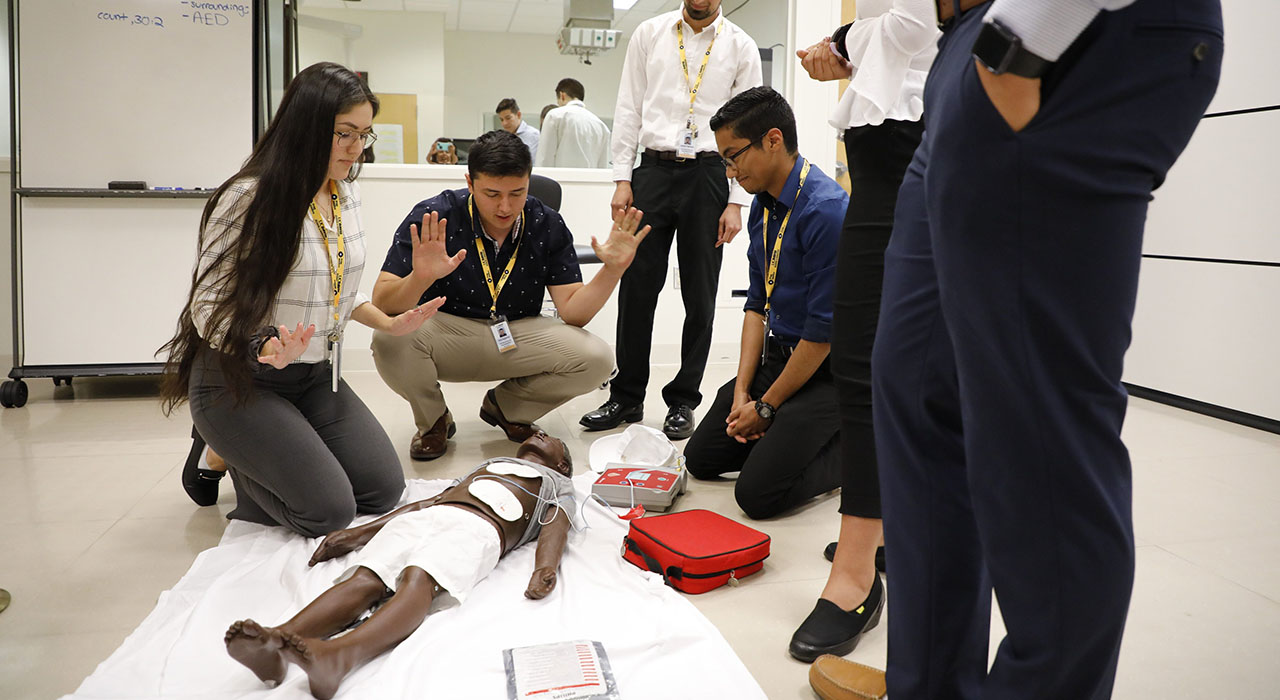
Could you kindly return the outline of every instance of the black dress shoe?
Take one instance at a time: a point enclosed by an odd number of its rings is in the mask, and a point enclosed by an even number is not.
[[[875,566],[877,571],[881,573],[887,573],[885,561],[885,548],[881,546],[877,548],[875,555]],[[838,542],[830,542],[824,550],[823,555],[828,561],[833,562],[837,548]]]
[[[670,406],[662,428],[663,433],[672,440],[680,440],[689,438],[694,432],[694,420],[692,408],[685,405]]]
[[[866,600],[852,611],[844,611],[833,602],[820,598],[814,609],[795,632],[789,646],[789,652],[796,659],[809,663],[825,653],[843,656],[854,650],[863,634],[872,629],[879,623],[885,600],[883,584],[877,574]]]
[[[616,427],[622,423],[634,423],[643,419],[643,404],[638,404],[626,406],[612,399],[602,404],[599,408],[584,415],[580,420],[580,424],[590,431],[608,430]]]
[[[227,472],[207,469],[200,467],[202,457],[206,444],[193,426],[192,434],[193,442],[183,469],[181,480],[184,488],[191,500],[199,506],[207,506],[215,504],[218,498],[219,482]]]

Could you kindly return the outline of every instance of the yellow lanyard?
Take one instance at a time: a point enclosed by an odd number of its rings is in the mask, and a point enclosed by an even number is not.
[[[770,306],[771,295],[775,286],[781,250],[784,234],[788,224],[791,213],[799,202],[800,193],[804,185],[811,166],[809,162],[805,160],[801,170],[795,200],[792,207],[786,213],[776,235],[774,248],[772,252],[765,284],[765,291],[766,297],[765,306],[766,316]],[[768,215],[772,214],[765,206],[766,215],[762,233],[762,239],[767,250],[767,235]]]
[[[523,221],[523,211],[519,216],[512,234],[516,236],[516,246],[501,276],[495,285],[492,272],[490,267],[481,237],[482,224],[475,215],[473,197],[469,196],[468,204],[472,227],[475,234],[475,244],[486,283],[491,295],[491,318],[496,319],[497,300],[515,265],[522,239],[520,235]]]
[[[683,28],[684,21],[682,18],[677,24],[678,44],[681,63],[690,93],[690,102],[687,128],[694,129],[694,104],[709,61],[709,57],[715,42],[725,22],[722,17],[718,22],[711,41],[706,50],[695,83],[690,79],[683,35]]]
[[[340,318],[339,309],[343,282],[345,263],[345,251],[341,215],[340,200],[336,181],[330,179],[330,186],[336,241],[337,254],[336,263],[330,251],[326,226],[313,200],[309,207],[310,214],[321,234],[326,254],[331,281],[331,287],[333,295],[333,316],[335,323],[334,333],[336,333]]]

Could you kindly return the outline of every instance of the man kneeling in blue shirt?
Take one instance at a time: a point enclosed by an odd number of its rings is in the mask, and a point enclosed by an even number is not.
[[[739,470],[734,496],[749,518],[771,517],[839,486],[838,411],[828,359],[837,246],[848,196],[831,178],[798,154],[794,113],[783,97],[769,87],[755,87],[732,98],[712,118],[710,124],[728,172],[746,191],[755,195],[748,221],[750,283],[745,311],[738,376],[724,385],[684,451],[691,475],[704,479]]]
[[[444,454],[455,427],[438,382],[501,382],[482,400],[480,418],[503,430],[511,441],[522,442],[540,429],[532,422],[572,398],[600,386],[613,371],[613,353],[606,343],[583,329],[607,301],[650,227],[637,230],[643,213],[633,208],[618,213],[607,238],[591,245],[604,266],[584,285],[570,233],[558,212],[527,194],[532,164],[528,148],[513,134],[497,130],[482,135],[469,149],[467,189],[449,190],[417,204],[399,227],[372,292],[373,303],[382,310],[414,308],[427,299],[446,297],[438,314],[416,332],[402,337],[376,332],[372,346],[376,367],[386,383],[411,404],[417,429],[409,447],[412,459],[429,460]],[[548,292],[561,318],[542,317],[543,292]]]

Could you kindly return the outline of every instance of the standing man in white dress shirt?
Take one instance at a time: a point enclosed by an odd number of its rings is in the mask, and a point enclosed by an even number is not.
[[[609,163],[610,130],[600,118],[588,110],[584,104],[585,90],[581,82],[572,78],[563,78],[555,88],[558,107],[546,113],[542,122],[541,140],[536,165],[541,167],[607,168]]]
[[[539,148],[540,136],[540,131],[522,120],[522,114],[515,98],[504,98],[498,104],[495,111],[499,118],[502,129],[517,136],[529,149],[532,159],[536,162]]]
[[[672,439],[687,439],[694,430],[693,411],[702,398],[699,389],[710,347],[715,299],[722,256],[721,245],[731,240],[741,228],[741,207],[751,200],[736,186],[733,197],[709,122],[710,117],[733,96],[762,83],[759,49],[751,37],[721,14],[721,0],[684,0],[682,8],[642,22],[629,41],[615,112],[612,151],[616,188],[611,205],[615,212],[633,206],[642,209],[652,230],[620,284],[617,335],[617,376],[612,380],[609,400],[579,421],[589,430],[604,430],[642,419],[656,302],[665,280],[671,242],[676,240],[681,292],[685,310],[680,370],[662,391],[668,411],[662,430]],[[639,166],[635,166],[636,150],[642,150]]]

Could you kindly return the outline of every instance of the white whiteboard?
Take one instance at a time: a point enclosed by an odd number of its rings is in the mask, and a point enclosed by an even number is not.
[[[200,198],[122,198],[118,199],[20,198],[20,212],[24,238],[21,254],[23,288],[22,301],[23,365],[138,364],[161,362],[153,353],[172,337],[191,284],[201,212],[207,200]]]
[[[198,0],[17,0],[18,99],[20,188],[105,188],[111,180],[144,180],[149,187],[213,188],[235,173],[253,146],[253,20],[251,0],[209,2]]]

